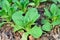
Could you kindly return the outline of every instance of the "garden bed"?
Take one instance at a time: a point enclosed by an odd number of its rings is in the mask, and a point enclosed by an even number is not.
[[[45,0],[40,1],[38,0],[24,0],[26,1],[22,0],[24,1],[20,0],[8,0],[10,1],[6,0],[1,0],[0,3],[0,40],[60,40],[60,1],[58,0],[59,1],[55,0],[57,1],[53,0],[55,1],[51,0],[52,1],[47,0],[43,1]]]
[[[0,30],[0,40],[21,40],[23,33],[22,32],[18,33],[20,32],[15,32],[14,34],[13,29],[10,25],[11,24],[6,23],[8,24],[4,24],[2,28]],[[41,34],[43,35],[39,38],[35,38],[30,35],[30,37],[29,35],[27,39],[30,40],[60,40],[60,26],[57,26],[49,32],[44,33],[46,34]]]

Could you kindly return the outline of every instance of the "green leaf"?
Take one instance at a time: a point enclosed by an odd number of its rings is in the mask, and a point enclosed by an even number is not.
[[[3,10],[1,10],[0,13],[1,17],[2,17],[6,18],[3,16],[7,16],[7,13]]]
[[[19,1],[17,0],[11,0],[14,2]]]
[[[36,3],[32,2],[27,5],[34,7],[36,5],[34,4]]]
[[[16,11],[18,7],[16,4],[13,4],[12,7],[14,11]]]
[[[53,26],[60,25],[60,21],[59,23],[60,20],[58,18],[57,20],[52,22],[52,24]]]
[[[19,1],[16,0],[15,3],[18,7],[21,7],[22,6]]]
[[[21,40],[27,40],[27,38],[29,34],[28,33],[24,33],[22,36]]]
[[[33,0],[35,4],[36,7],[38,7],[40,3],[40,2],[44,2],[48,0]]]
[[[55,15],[60,16],[60,8],[59,10],[58,8],[57,13],[57,14]]]
[[[37,7],[38,7],[41,1],[42,0],[33,0],[36,6]]]
[[[26,28],[25,30],[27,31],[30,29],[31,25],[37,20],[40,15],[39,16],[38,12],[36,8],[32,8],[28,9],[28,10],[25,16],[22,16],[23,12],[20,11],[13,14],[12,18],[15,24],[20,26]],[[32,15],[33,15],[33,16],[32,17]],[[26,29],[27,29],[29,29],[27,30]]]
[[[49,18],[51,18],[51,13],[49,12],[47,8],[43,8],[45,9],[44,15],[48,17]]]
[[[22,11],[24,11],[25,12],[28,4],[29,2],[29,0],[20,0],[20,5],[22,9]]]
[[[2,16],[2,10],[0,10],[0,16]]]
[[[25,16],[25,23],[30,24],[34,23],[39,17],[40,15],[39,16],[38,12],[36,8],[32,8],[28,9],[28,10]]]
[[[9,12],[8,10],[8,16],[12,16],[15,11],[13,8],[10,8]]]
[[[6,0],[10,3],[13,1],[11,0]]]
[[[9,11],[10,7],[10,5],[8,1],[6,0],[2,0],[2,4],[1,2],[3,10],[5,10],[5,12]]]
[[[41,0],[41,2],[44,2],[48,0],[46,0]]]
[[[23,27],[18,25],[15,25],[14,28],[14,32],[19,31],[17,30],[23,29]]]
[[[58,9],[56,5],[57,4],[52,4],[50,10],[53,16],[57,16],[56,15]]]
[[[47,19],[42,19],[41,22],[43,24],[48,23],[50,21]]]
[[[53,2],[57,4],[57,0],[52,0]]]
[[[60,4],[60,0],[56,0],[59,2]]]
[[[58,1],[60,4],[60,0],[52,0],[53,2],[57,4]]]
[[[18,25],[23,26],[24,23],[23,22],[24,18],[23,20],[24,17],[22,16],[23,12],[22,11],[19,11],[15,12],[12,16],[12,18],[15,24]]]
[[[0,24],[0,29],[4,23],[5,24],[4,22],[3,22],[1,23]]]
[[[29,0],[20,0],[20,4],[24,6],[28,6],[27,5],[29,2]]]
[[[39,38],[42,34],[43,32],[40,27],[36,26],[35,26],[29,31],[29,35],[30,34],[35,38]]]
[[[50,23],[46,22],[48,23],[46,23],[42,26],[42,30],[47,31],[51,31],[52,28]]]

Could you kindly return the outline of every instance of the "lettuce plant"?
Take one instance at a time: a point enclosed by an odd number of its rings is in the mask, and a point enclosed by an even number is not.
[[[0,27],[1,29],[2,25],[6,24],[3,22],[0,23]]]
[[[10,4],[9,1],[5,0],[1,0],[0,3],[1,6],[0,7],[3,9],[0,10],[0,14],[1,18],[5,19],[5,21],[10,22],[12,20],[12,16],[15,10],[13,8]]]
[[[46,0],[33,0],[35,4],[36,7],[38,7],[40,3],[41,2],[48,1]]]
[[[27,10],[27,5],[28,7],[29,0],[23,0],[17,1],[19,0],[13,0],[14,4],[15,5],[24,12]]]
[[[50,10],[46,9],[48,8],[43,8],[45,9],[45,13],[43,14],[47,17],[42,19],[42,24],[44,24],[42,27],[42,29],[46,31],[50,31],[54,26],[55,26],[60,24],[59,20],[60,22],[60,10],[57,6],[56,4],[52,4],[50,8]],[[52,27],[52,26],[53,26],[53,27]]]
[[[60,4],[60,0],[50,0],[57,4],[58,1]]]
[[[14,22],[15,23],[14,32],[18,31],[25,30],[26,32],[25,34],[26,34],[26,37],[27,35],[31,34],[33,37],[37,38],[40,37],[42,35],[42,31],[41,28],[34,24],[34,23],[39,18],[40,15],[38,14],[38,12],[36,8],[29,8],[28,11],[26,13],[25,16],[22,15],[23,13],[22,11],[16,12],[12,15],[12,18]],[[25,38],[23,37],[22,40]],[[33,27],[31,25],[34,25]],[[26,33],[27,33],[27,34]],[[24,36],[24,35],[23,35]]]

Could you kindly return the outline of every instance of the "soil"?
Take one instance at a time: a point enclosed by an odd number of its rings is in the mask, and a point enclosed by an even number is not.
[[[4,24],[3,26],[0,30],[0,40],[21,40],[22,36],[23,33],[16,32],[16,33],[13,32],[13,28],[9,25],[11,24],[6,23],[8,24]],[[56,26],[52,31],[45,33],[43,33],[41,37],[37,39],[34,38],[30,35],[28,38],[28,40],[60,40],[60,26]]]

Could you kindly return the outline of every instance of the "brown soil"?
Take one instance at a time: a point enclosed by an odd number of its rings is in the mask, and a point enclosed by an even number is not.
[[[9,25],[11,24],[6,23],[8,24],[4,24],[2,28],[0,30],[0,40],[21,40],[22,36],[23,33],[17,33],[19,32],[14,33],[13,30],[13,28]],[[40,38],[36,39],[31,36],[29,36],[28,40],[60,40],[60,26],[56,26],[52,31],[47,33],[43,34]]]

